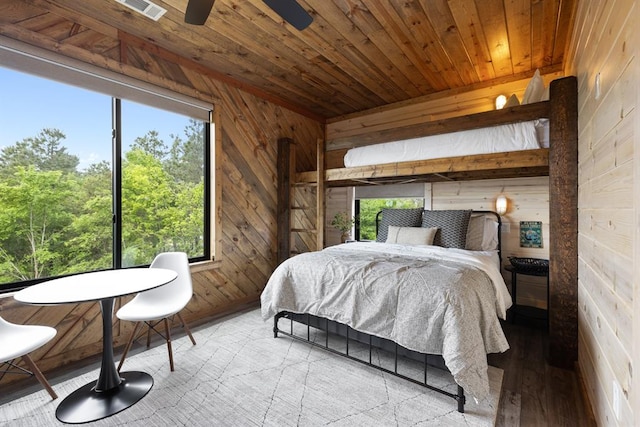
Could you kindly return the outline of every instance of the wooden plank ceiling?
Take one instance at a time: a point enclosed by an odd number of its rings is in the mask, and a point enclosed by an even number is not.
[[[232,84],[269,97],[273,101],[326,119],[448,90],[500,83],[529,76],[538,68],[545,72],[561,70],[577,0],[298,0],[313,17],[313,23],[301,32],[287,24],[261,0],[217,0],[205,26],[196,26],[183,23],[187,0],[158,0],[154,2],[169,11],[156,22],[113,0],[32,0],[22,2],[41,13],[34,15],[15,5],[4,8],[2,21],[52,35],[63,28],[56,24],[70,20],[82,24],[67,31],[67,38],[77,38],[77,43],[100,44],[96,31],[112,36],[116,28],[119,40],[140,39],[196,62]],[[88,22],[92,31],[82,36]],[[54,35],[61,42],[62,34]]]

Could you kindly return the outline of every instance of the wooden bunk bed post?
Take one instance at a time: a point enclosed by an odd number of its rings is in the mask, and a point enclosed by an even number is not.
[[[293,141],[289,138],[280,138],[278,141],[277,164],[277,183],[278,187],[277,208],[277,263],[279,264],[290,257],[291,243],[290,231],[291,227],[291,180],[293,175],[295,175],[295,170],[292,170],[292,153],[291,153]]]
[[[278,138],[277,169],[278,196],[277,201],[277,248],[277,259],[278,265],[292,255],[292,237],[293,233],[309,233],[315,236],[315,250],[322,250],[324,246],[324,222],[325,218],[324,181],[324,139],[318,138],[317,143],[317,158],[316,177],[315,181],[299,183],[296,179],[295,143],[289,138]],[[311,206],[294,206],[296,201],[292,189],[294,185],[315,187],[316,204],[315,223],[312,228],[292,228],[292,209],[305,210]],[[309,246],[309,250],[314,250],[313,246]]]
[[[316,180],[317,184],[316,201],[316,250],[320,250],[324,249],[325,208],[325,150],[324,139],[320,138],[317,141],[317,164],[316,168],[317,174]]]
[[[566,369],[573,369],[578,357],[578,255],[577,247],[578,225],[578,181],[577,80],[575,76],[551,81],[550,90],[551,103],[550,118],[549,187],[550,209],[550,251],[549,305],[548,309],[549,321],[549,364]]]

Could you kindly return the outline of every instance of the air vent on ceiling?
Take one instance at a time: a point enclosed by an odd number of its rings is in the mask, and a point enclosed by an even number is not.
[[[156,21],[165,14],[167,10],[153,3],[146,0],[115,0],[118,2],[142,14],[155,21]]]

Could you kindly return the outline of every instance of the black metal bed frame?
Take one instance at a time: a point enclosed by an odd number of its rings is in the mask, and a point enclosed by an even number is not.
[[[284,311],[275,315],[273,330],[275,339],[279,333],[295,339],[374,368],[437,392],[457,400],[457,411],[463,414],[466,401],[463,387],[457,385],[457,393],[452,393],[427,383],[427,376],[428,366],[449,372],[441,356],[416,352],[407,349],[394,342],[357,331],[344,324],[308,314],[300,314]],[[402,353],[410,355],[413,360],[422,359],[424,366],[424,381],[419,381],[398,372],[398,365],[399,349],[402,349]],[[384,343],[393,347],[394,359],[394,369],[390,370],[382,366],[372,363],[372,348],[386,349],[381,346],[372,344],[373,341]],[[358,338],[357,341],[368,345],[369,353],[369,361],[349,355],[350,330],[358,336],[367,337],[367,343]],[[501,265],[502,254],[501,247],[501,229],[502,223],[500,215],[493,211],[485,210],[473,210],[473,213],[495,216],[498,223],[497,233],[498,237],[498,246],[497,248],[499,261]],[[346,352],[329,347],[329,338],[330,334],[343,336],[346,340]],[[325,331],[325,345],[310,340],[310,327]],[[307,326],[307,338],[302,337],[293,333],[293,321]],[[278,328],[278,321],[281,317],[291,320],[290,332]],[[377,233],[381,211],[376,216],[376,235]],[[336,333],[329,332],[329,324],[335,325]],[[325,328],[321,329],[320,322],[325,321]],[[340,334],[340,327],[344,332]],[[313,321],[316,325],[312,326]]]
[[[431,358],[438,358],[442,361],[441,356],[415,352],[402,347],[396,343],[354,330],[347,325],[308,314],[298,314],[284,311],[274,315],[273,338],[277,338],[279,333],[349,359],[374,368],[437,392],[456,400],[458,412],[463,413],[466,400],[463,388],[456,384],[457,390],[455,394],[429,384],[427,380],[429,367],[448,371],[443,363],[438,364],[430,363]],[[398,372],[398,363],[400,348],[405,353],[417,355],[423,359],[424,380],[420,381]],[[372,362],[372,349],[383,347],[373,344],[373,340],[390,343],[394,346],[394,369],[391,370]],[[369,355],[368,361],[349,354],[350,330],[354,333],[369,338],[367,343]],[[329,331],[331,323],[338,332],[342,327],[346,341],[346,350],[343,352],[329,346],[329,335],[343,335],[342,333]],[[311,327],[325,331],[325,340],[324,344],[311,340]],[[307,338],[293,333],[293,321],[307,326]],[[290,319],[290,332],[278,328],[278,321],[282,318]],[[324,320],[326,328],[311,326],[313,318],[319,323]],[[362,344],[362,339],[353,339]]]

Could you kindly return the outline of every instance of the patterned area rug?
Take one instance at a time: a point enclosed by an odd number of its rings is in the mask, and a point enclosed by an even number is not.
[[[468,396],[464,414],[458,413],[453,399],[385,373],[284,336],[273,339],[272,322],[262,322],[259,309],[226,317],[193,331],[197,343],[194,347],[186,336],[173,341],[175,372],[169,370],[166,346],[160,345],[131,356],[124,364],[123,371],[146,371],[154,377],[154,385],[149,394],[132,407],[110,417],[91,424],[97,426],[307,426],[331,425],[336,426],[492,426],[495,422],[503,374],[502,370],[490,366],[491,397],[480,405]],[[0,425],[23,426],[43,426],[62,425],[55,417],[55,410],[60,400],[79,387],[97,378],[97,368],[87,372],[79,372],[63,380],[50,379],[60,399],[52,401],[46,391],[41,390],[0,405]],[[445,373],[434,381],[446,384],[451,381]]]

